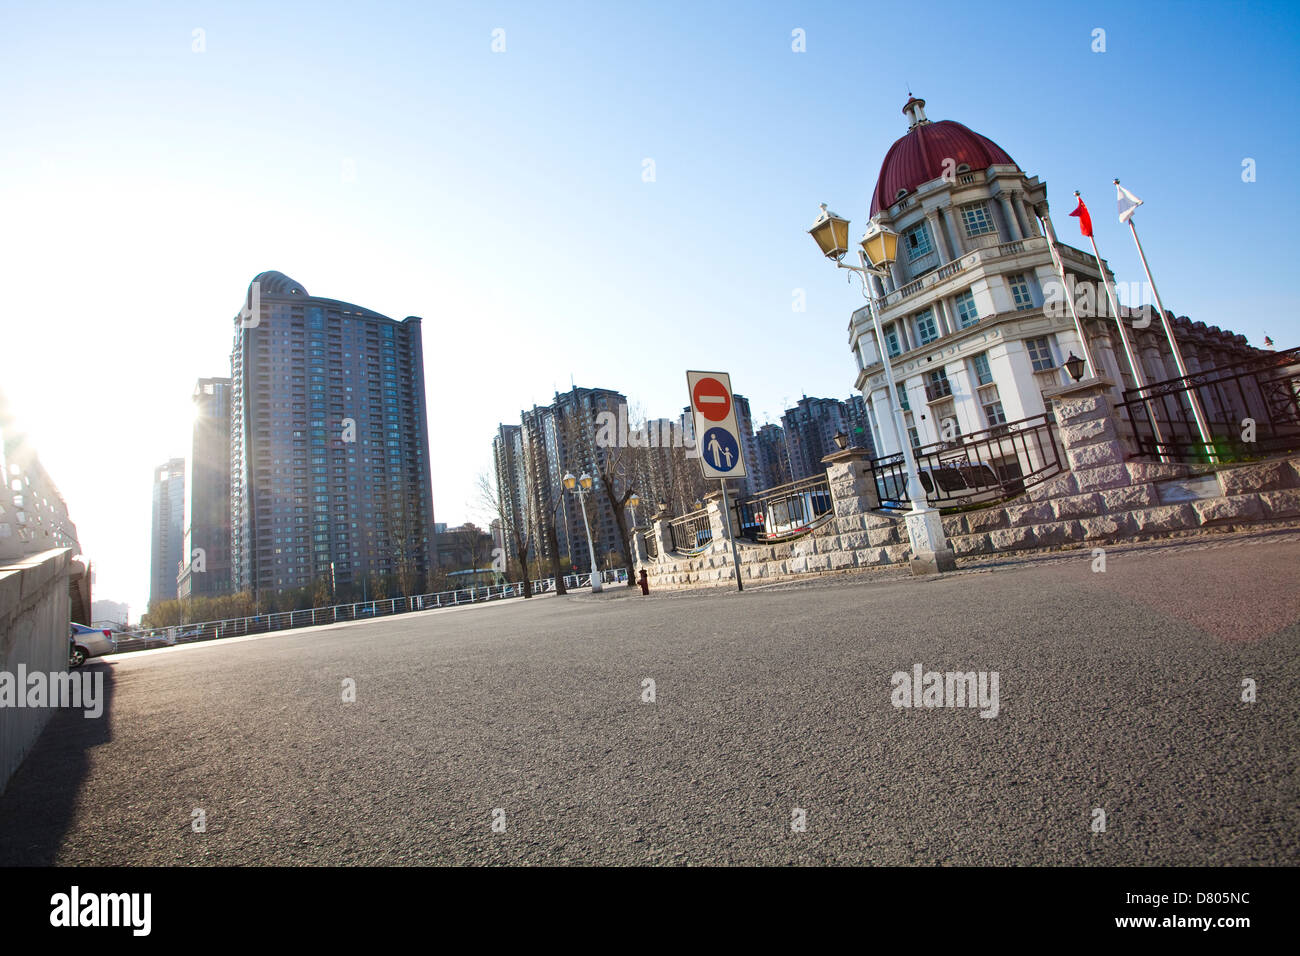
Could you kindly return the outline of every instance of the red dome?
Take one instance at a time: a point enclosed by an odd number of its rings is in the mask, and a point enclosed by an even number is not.
[[[948,120],[933,122],[923,119],[924,100],[910,99],[903,111],[914,118],[914,124],[905,135],[894,143],[885,156],[870,206],[871,217],[896,202],[900,191],[912,192],[922,184],[939,178],[945,174],[945,159],[953,160],[947,169],[953,170],[964,165],[973,171],[986,169],[993,165],[1015,165],[1014,160],[994,142],[957,122]]]

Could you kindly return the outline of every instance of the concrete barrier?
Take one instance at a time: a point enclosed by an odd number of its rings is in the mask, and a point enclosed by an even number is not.
[[[68,670],[70,576],[73,570],[72,549],[58,548],[20,559],[0,568],[0,671],[16,676],[20,664],[29,672],[55,673]],[[51,716],[52,708],[0,706],[0,793],[36,741]]]

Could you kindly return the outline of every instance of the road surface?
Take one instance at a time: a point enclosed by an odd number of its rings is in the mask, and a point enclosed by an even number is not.
[[[60,711],[0,799],[0,862],[78,864],[719,864],[1300,864],[1300,795],[1295,768],[1300,709],[1300,534],[1202,539],[1167,547],[1109,549],[1102,572],[1089,551],[992,563],[938,578],[916,579],[887,572],[749,589],[642,595],[624,589],[492,604],[128,655],[93,663],[108,679],[109,707],[99,721]],[[998,673],[998,716],[970,707],[894,707],[891,675],[929,670]],[[1245,679],[1255,681],[1257,700],[1242,702]]]

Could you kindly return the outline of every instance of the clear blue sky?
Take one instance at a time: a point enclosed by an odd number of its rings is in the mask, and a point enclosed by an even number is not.
[[[475,515],[474,476],[488,466],[492,429],[569,382],[620,389],[653,417],[681,411],[687,367],[727,369],[761,421],[801,394],[847,397],[854,378],[845,325],[861,294],[819,256],[805,232],[822,200],[861,226],[883,153],[906,129],[901,110],[909,83],[933,119],[956,119],[994,139],[1027,171],[1046,180],[1062,237],[1078,237],[1067,213],[1077,187],[1092,207],[1100,246],[1122,280],[1141,278],[1130,240],[1112,215],[1115,175],[1147,202],[1137,219],[1167,307],[1284,346],[1298,345],[1294,303],[1299,8],[1295,3],[879,4],[679,3],[160,3],[7,4],[0,16],[0,257],[6,278],[4,388],[37,437],[99,569],[96,596],[145,604],[151,467],[187,450],[188,396],[196,376],[227,374],[231,317],[254,273],[280,269],[317,294],[353,301],[396,317],[423,315],[437,518],[454,524]],[[1241,162],[1256,160],[1257,182],[1242,183]],[[1106,53],[1091,52],[1096,27],[1106,30]],[[807,52],[791,52],[794,29],[805,30]],[[792,312],[794,289],[806,290],[807,312]],[[505,30],[505,53],[491,52],[495,28]],[[656,182],[642,182],[645,158],[655,160]],[[193,52],[193,30],[204,30],[205,52]]]

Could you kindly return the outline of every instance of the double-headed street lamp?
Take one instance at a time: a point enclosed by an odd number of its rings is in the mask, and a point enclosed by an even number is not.
[[[602,587],[597,567],[595,552],[585,505],[585,496],[593,488],[593,481],[589,474],[585,473],[579,478],[575,478],[572,473],[566,473],[562,480],[565,489],[577,495],[584,520],[591,562],[591,589],[593,593],[601,593]]]
[[[890,277],[889,268],[897,258],[898,235],[872,219],[858,247],[859,265],[846,264],[843,260],[848,252],[849,221],[832,213],[823,202],[819,217],[809,231],[823,254],[840,268],[853,271],[859,276],[872,318],[877,348],[886,379],[886,400],[894,426],[896,442],[903,455],[909,500],[912,506],[905,519],[913,554],[911,566],[914,575],[955,569],[955,558],[945,536],[939,512],[928,505],[898,399],[896,385],[880,322],[878,303],[869,282],[869,275],[883,279]]]

